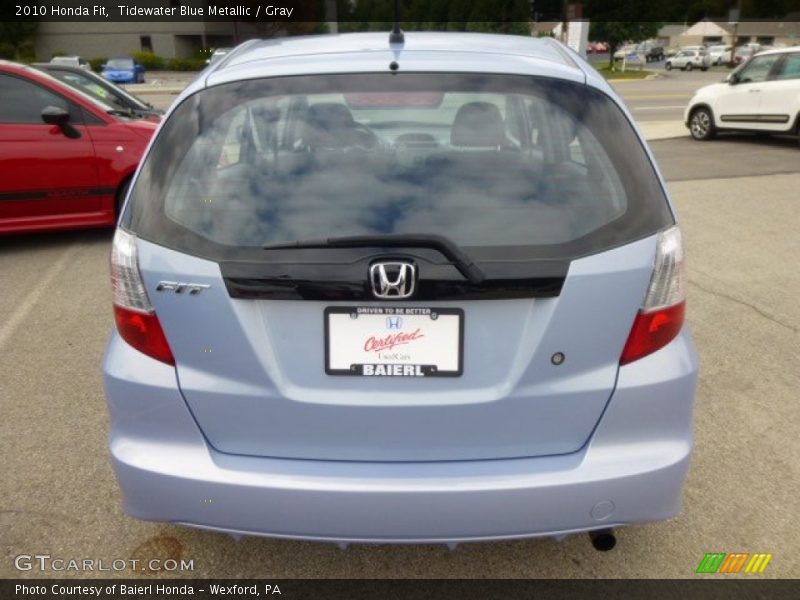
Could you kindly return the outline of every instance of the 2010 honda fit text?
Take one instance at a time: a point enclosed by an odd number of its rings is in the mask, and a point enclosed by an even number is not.
[[[115,324],[103,369],[111,417],[110,452],[128,512],[136,517],[244,534],[349,542],[458,542],[605,530],[598,547],[609,547],[611,527],[675,516],[690,458],[697,357],[685,322],[682,239],[661,178],[630,116],[607,84],[579,57],[552,40],[490,35],[414,33],[391,45],[384,33],[247,42],[210,67],[180,96],[161,126],[134,180],[113,244],[111,263]]]

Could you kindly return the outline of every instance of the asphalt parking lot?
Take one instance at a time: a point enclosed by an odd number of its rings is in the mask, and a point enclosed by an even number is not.
[[[800,577],[800,537],[797,532],[800,443],[795,424],[800,422],[800,303],[798,190],[800,186],[800,151],[795,140],[773,140],[750,136],[734,136],[703,145],[684,138],[655,141],[651,145],[668,179],[670,191],[680,213],[689,262],[689,321],[703,362],[696,409],[696,452],[685,495],[684,512],[674,521],[620,530],[615,551],[595,553],[584,534],[557,543],[550,539],[464,545],[453,551],[443,546],[352,546],[344,551],[332,545],[248,538],[237,542],[227,536],[169,525],[136,521],[124,514],[106,450],[108,420],[101,382],[100,363],[112,322],[108,264],[111,231],[87,231],[0,238],[0,304],[5,308],[0,323],[0,435],[5,447],[0,489],[0,578],[59,576],[62,572],[16,571],[13,558],[20,554],[43,554],[70,559],[184,558],[194,560],[194,571],[172,575],[237,578],[242,577],[692,577],[705,552],[772,552],[773,558],[763,577]],[[120,576],[142,575],[125,571]]]

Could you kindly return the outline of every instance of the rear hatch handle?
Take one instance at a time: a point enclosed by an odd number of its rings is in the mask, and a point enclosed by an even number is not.
[[[315,240],[302,240],[269,244],[262,247],[267,250],[276,249],[350,248],[364,247],[403,248],[430,248],[438,251],[452,262],[459,272],[473,284],[480,284],[486,279],[485,274],[460,247],[451,240],[443,236],[422,234],[389,234],[385,235],[371,235],[327,238]]]

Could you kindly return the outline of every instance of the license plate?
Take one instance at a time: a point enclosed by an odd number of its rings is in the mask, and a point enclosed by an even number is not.
[[[455,377],[462,376],[464,315],[461,309],[406,307],[327,307],[325,311],[325,350],[326,373],[332,375],[395,377]]]

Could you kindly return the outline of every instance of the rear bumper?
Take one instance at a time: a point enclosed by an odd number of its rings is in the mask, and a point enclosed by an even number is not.
[[[595,432],[581,451],[567,455],[525,459],[426,463],[367,463],[272,459],[219,454],[206,443],[179,392],[173,369],[139,354],[114,334],[105,357],[104,376],[112,423],[110,439],[111,454],[127,512],[141,519],[174,522],[234,533],[344,542],[453,542],[553,535],[670,518],[680,510],[682,485],[688,469],[692,445],[692,411],[697,372],[697,357],[687,330],[661,351],[622,368],[617,388]]]
[[[109,81],[116,83],[136,83],[136,74],[110,74],[104,73],[103,76],[105,78]]]

